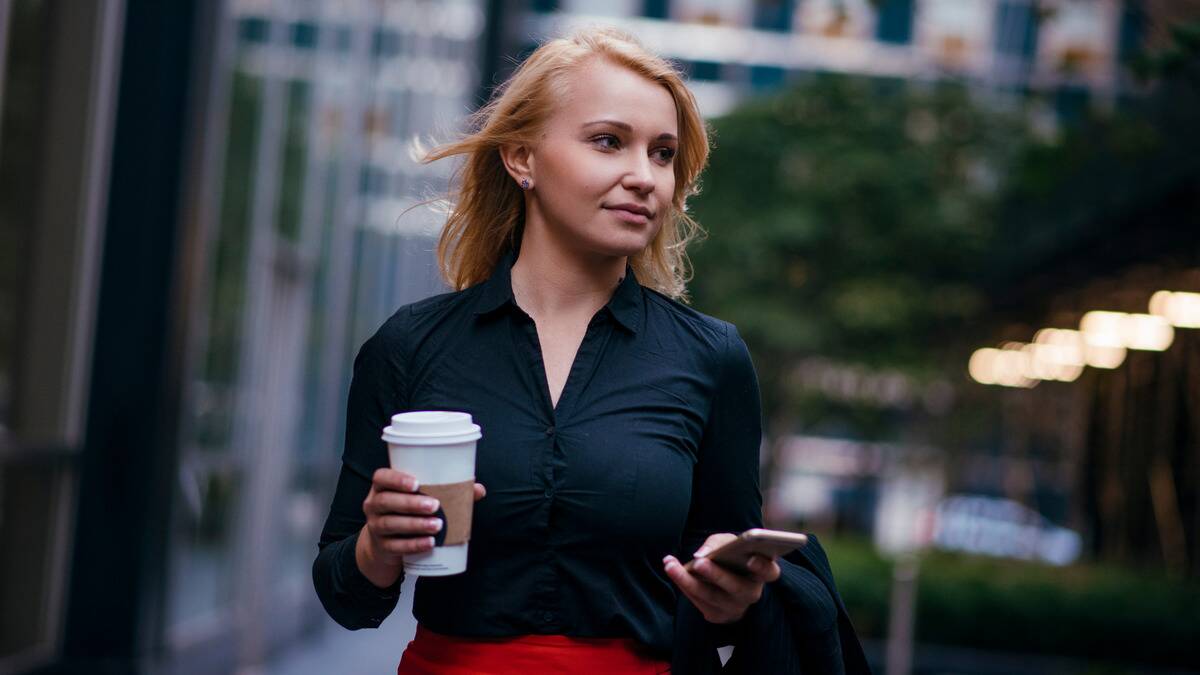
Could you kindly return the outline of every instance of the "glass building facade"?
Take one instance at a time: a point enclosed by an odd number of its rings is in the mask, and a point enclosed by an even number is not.
[[[411,154],[412,139],[445,138],[459,129],[478,87],[483,10],[472,2],[265,2],[239,0],[228,4],[222,62],[212,82],[218,90],[207,112],[209,174],[217,204],[206,221],[189,339],[169,572],[167,641],[180,649],[220,639],[237,625],[240,662],[260,662],[276,640],[324,618],[310,588],[315,543],[340,465],[340,437],[349,369],[358,346],[396,307],[442,290],[432,255],[438,222],[432,211],[418,203],[446,190],[448,167],[420,165]],[[279,630],[279,617],[294,617],[297,625]]]
[[[3,106],[0,163],[0,534],[6,543],[0,566],[0,672],[64,672],[103,660],[134,672],[212,673],[262,666],[281,647],[330,622],[312,592],[310,565],[340,465],[341,431],[350,370],[357,348],[396,307],[443,290],[433,255],[440,220],[429,202],[447,190],[451,167],[417,162],[411,142],[448,140],[461,130],[485,80],[485,3],[472,0],[239,0],[182,2],[17,0],[0,3],[0,102]],[[123,431],[136,411],[153,420],[153,431]],[[142,186],[128,177],[155,163],[166,170]]]

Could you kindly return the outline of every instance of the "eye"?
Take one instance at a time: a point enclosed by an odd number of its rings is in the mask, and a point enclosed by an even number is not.
[[[651,154],[659,161],[665,164],[671,162],[676,154],[676,150],[673,148],[665,146],[654,149]]]
[[[620,142],[618,138],[610,134],[603,134],[592,137],[590,140],[593,144],[600,146],[603,150],[614,150],[620,148]]]

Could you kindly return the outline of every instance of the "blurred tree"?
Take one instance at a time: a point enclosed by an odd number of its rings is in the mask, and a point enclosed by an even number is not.
[[[1000,217],[1014,226],[1016,248],[1004,248],[1005,263],[996,268],[989,294],[1000,314],[1012,316],[1072,293],[1078,310],[1105,308],[1144,312],[1149,294],[1171,283],[1200,291],[1200,274],[1170,271],[1194,269],[1200,264],[1200,136],[1194,128],[1200,116],[1200,20],[1168,27],[1171,41],[1156,51],[1138,54],[1131,64],[1146,91],[1122,101],[1115,111],[1094,110],[1054,141],[1030,145],[1016,166]],[[1200,417],[1200,341],[1193,331],[1180,330],[1171,349],[1161,354],[1131,353],[1122,369],[1092,374],[1080,381],[1085,429],[1077,444],[1063,440],[1069,431],[1049,418],[1033,423],[1048,429],[1058,428],[1062,448],[1078,445],[1077,514],[1092,553],[1103,559],[1162,567],[1177,575],[1200,576]]]
[[[1180,22],[1166,27],[1170,38],[1168,45],[1161,50],[1140,52],[1135,55],[1130,64],[1134,73],[1144,80],[1150,81],[1158,79],[1184,80],[1194,87],[1200,86],[1200,61],[1196,58],[1200,51],[1200,20]],[[1200,13],[1193,8],[1193,13]]]
[[[992,287],[1001,287],[1035,272],[1090,241],[1113,238],[1132,226],[1131,216],[1148,205],[1159,203],[1200,171],[1200,138],[1195,128],[1200,105],[1200,21],[1177,26],[1170,30],[1176,42],[1158,52],[1137,54],[1129,64],[1144,90],[1127,92],[1113,110],[1093,106],[1082,118],[1055,135],[1027,144],[1014,166],[1004,197],[1001,218],[1011,236],[996,252],[1005,258],[992,268]]]
[[[695,305],[738,324],[760,367],[768,432],[776,437],[823,425],[843,435],[880,438],[921,434],[965,433],[953,446],[983,448],[999,443],[1019,453],[1051,452],[1050,459],[1075,461],[1075,498],[1092,552],[1106,559],[1162,564],[1178,572],[1200,573],[1200,455],[1195,450],[1200,438],[1200,344],[1187,335],[1158,362],[1148,355],[1131,356],[1128,367],[1112,372],[1090,372],[1072,389],[1012,395],[1004,423],[986,419],[1000,407],[996,392],[964,387],[973,405],[959,405],[946,423],[917,426],[912,416],[852,405],[835,405],[796,386],[809,357],[819,356],[853,368],[898,370],[917,383],[942,377],[960,383],[970,348],[1002,339],[1008,324],[1017,324],[1025,341],[1065,296],[1078,312],[1117,302],[1110,292],[1079,291],[1130,265],[1164,261],[1195,266],[1200,225],[1195,188],[1200,175],[1199,25],[1176,26],[1174,45],[1138,60],[1148,89],[1120,100],[1114,110],[1091,108],[1070,125],[1033,132],[1039,98],[974,92],[957,83],[902,83],[832,75],[810,76],[780,96],[757,100],[714,123],[716,152],[692,211],[713,236],[693,249]],[[770,477],[774,452],[764,468]],[[1139,287],[1137,303],[1149,297]]]
[[[962,359],[951,359],[942,348],[986,309],[979,281],[999,235],[996,217],[1005,172],[1029,134],[1022,116],[1002,111],[1004,100],[981,104],[977,95],[958,83],[908,83],[833,75],[812,75],[781,96],[758,100],[714,122],[716,147],[702,192],[693,201],[692,210],[712,236],[692,250],[695,277],[692,284],[696,306],[737,324],[758,361],[769,432],[780,435],[793,432],[801,419],[810,428],[826,416],[821,399],[796,390],[796,375],[807,358],[817,355],[869,372],[885,369],[902,373],[918,383],[962,371]],[[887,411],[850,406],[832,417],[853,416],[851,434],[886,436],[899,432],[898,418]]]

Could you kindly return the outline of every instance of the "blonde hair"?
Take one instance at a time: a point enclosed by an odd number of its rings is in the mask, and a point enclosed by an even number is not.
[[[458,291],[486,280],[506,247],[516,247],[524,226],[524,195],[504,167],[499,150],[506,144],[532,144],[569,84],[569,77],[591,58],[602,58],[666,87],[675,102],[680,143],[674,161],[675,191],[661,231],[645,249],[629,259],[639,283],[684,302],[690,270],[685,247],[704,232],[686,212],[686,198],[698,192],[698,178],[708,158],[708,133],[694,98],[674,66],[646,49],[631,36],[613,28],[590,28],[568,37],[550,40],[536,49],[471,119],[470,132],[458,140],[430,150],[421,160],[426,163],[461,154],[465,160],[455,173],[457,188],[453,190],[449,215],[438,241],[437,254],[442,276]]]

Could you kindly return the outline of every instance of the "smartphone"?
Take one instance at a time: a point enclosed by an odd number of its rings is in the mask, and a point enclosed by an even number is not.
[[[784,555],[808,543],[806,534],[759,528],[753,528],[743,532],[735,539],[709,552],[703,557],[741,574],[750,574],[748,563],[752,555],[757,554],[769,558]],[[691,572],[695,558],[684,566]]]

